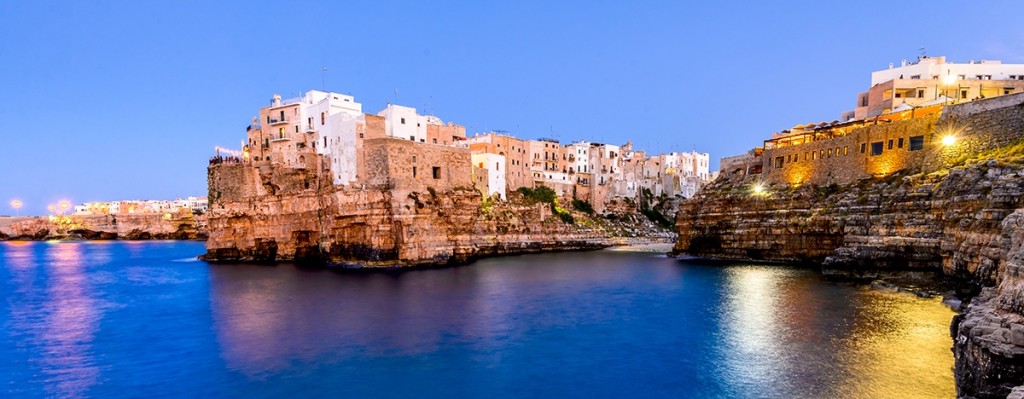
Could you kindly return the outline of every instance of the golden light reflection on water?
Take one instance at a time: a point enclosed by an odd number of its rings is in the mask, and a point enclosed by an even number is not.
[[[79,397],[84,395],[90,387],[97,383],[100,372],[91,354],[91,343],[98,328],[99,315],[96,300],[88,295],[91,290],[83,264],[82,243],[48,244],[44,257],[51,278],[46,290],[46,299],[42,305],[45,321],[41,326],[33,320],[24,320],[26,328],[38,329],[33,335],[44,345],[43,357],[39,361],[48,382],[47,387],[50,394],[62,397]]]
[[[923,299],[907,293],[886,292],[848,286],[830,286],[822,283],[817,276],[791,269],[761,266],[741,266],[727,268],[725,308],[723,318],[725,373],[737,382],[740,391],[777,387],[778,394],[800,392],[806,397],[878,398],[914,398],[955,397],[955,389],[952,376],[953,361],[948,326],[954,313],[941,304],[941,299]]]
[[[954,312],[942,305],[940,298],[922,299],[907,293],[894,293],[866,290],[863,294],[864,302],[860,308],[851,330],[850,338],[842,341],[842,362],[846,367],[847,380],[836,386],[841,389],[835,393],[839,397],[872,397],[927,398],[936,397],[935,392],[943,392],[942,397],[955,397],[955,389],[952,380],[953,355],[949,349],[952,344],[949,334],[949,324]]]

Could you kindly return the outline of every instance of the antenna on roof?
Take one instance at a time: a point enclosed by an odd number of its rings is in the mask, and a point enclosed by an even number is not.
[[[926,52],[926,48],[924,47],[922,47],[920,48],[919,49],[920,54],[919,58],[927,58]]]
[[[325,74],[327,70],[327,68],[326,66],[322,66],[321,70],[322,84],[322,90],[325,91],[326,91],[325,80]]]
[[[399,91],[396,87],[394,90],[394,104],[396,104],[397,106],[398,100],[398,91]]]

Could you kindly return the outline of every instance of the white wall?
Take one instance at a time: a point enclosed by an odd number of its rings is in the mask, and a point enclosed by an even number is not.
[[[505,173],[506,163],[506,157],[501,155],[490,153],[471,154],[472,164],[477,167],[481,166],[488,171],[488,192],[484,195],[498,194],[502,200],[506,199],[506,190],[507,186]]]

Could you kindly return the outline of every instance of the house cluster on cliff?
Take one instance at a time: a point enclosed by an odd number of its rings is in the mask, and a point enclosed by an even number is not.
[[[942,118],[942,114],[953,109],[971,111],[961,105],[983,100],[992,107],[991,99],[1024,92],[1024,64],[1003,64],[998,61],[984,61],[961,64],[946,62],[945,57],[922,57],[912,64],[903,60],[902,65],[871,73],[871,89],[858,95],[856,109],[843,113],[842,120],[804,124],[776,133],[761,146],[740,155],[722,158],[720,164],[721,172],[769,184],[848,184],[865,178],[885,176],[935,160],[937,155],[958,153],[967,150],[968,145],[958,143],[961,128],[953,118]]]
[[[297,98],[284,100],[278,95],[273,96],[270,105],[261,109],[247,129],[247,137],[237,158],[228,158],[229,162],[244,162],[256,167],[278,167],[313,170],[329,174],[334,185],[351,187],[380,186],[443,190],[459,187],[474,187],[486,195],[505,199],[508,193],[521,188],[550,187],[561,196],[589,201],[599,213],[614,198],[639,198],[642,194],[690,197],[710,179],[708,154],[695,152],[652,155],[634,149],[630,143],[615,145],[584,141],[564,144],[552,139],[529,140],[517,138],[501,132],[488,132],[467,137],[465,127],[428,115],[420,115],[415,108],[391,104],[375,114],[364,113],[361,105],[350,95],[312,90]]]
[[[184,199],[179,198],[174,200],[130,200],[99,202],[88,202],[74,206],[74,215],[112,215],[135,214],[160,214],[184,212],[203,213],[208,209],[208,202],[207,197],[188,197]]]

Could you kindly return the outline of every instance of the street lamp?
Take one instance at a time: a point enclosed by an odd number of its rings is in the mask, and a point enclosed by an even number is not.
[[[16,212],[16,216],[20,216],[20,209],[23,205],[22,201],[18,200],[12,200],[10,203],[11,208],[13,208]]]
[[[52,204],[49,204],[47,207],[48,211],[52,214],[55,213],[56,209],[56,206]]]
[[[59,202],[59,208],[62,216],[64,215],[66,211],[70,208],[70,204],[67,200],[63,200]]]
[[[945,92],[946,91],[943,95],[947,97],[947,99],[951,98],[947,95],[949,86],[956,84],[958,80],[956,76],[951,74],[947,74],[942,80],[944,88]]]
[[[941,143],[945,146],[948,147],[954,145],[956,142],[956,136],[952,134],[948,134],[941,139]]]
[[[763,195],[765,190],[765,186],[761,183],[757,183],[753,186],[752,190],[755,196],[756,195]]]

